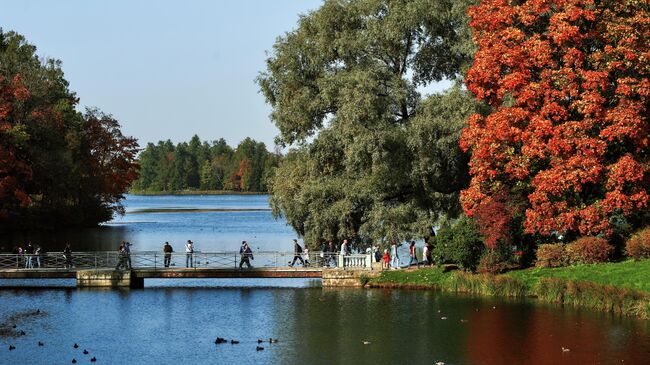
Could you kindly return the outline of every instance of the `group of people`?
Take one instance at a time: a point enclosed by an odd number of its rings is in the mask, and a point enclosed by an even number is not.
[[[28,242],[25,247],[15,246],[11,252],[17,257],[16,265],[27,269],[44,267],[44,250],[39,246]],[[390,247],[384,250],[382,255],[379,245],[366,248],[366,254],[374,253],[375,262],[381,262],[382,270],[393,269],[398,269],[402,267],[398,248],[402,245],[391,240]],[[316,257],[319,265],[326,266],[337,266],[337,255],[347,256],[352,254],[352,247],[348,240],[344,239],[338,248],[330,239],[321,246],[320,260]],[[432,246],[425,240],[422,252],[422,259],[419,260],[415,241],[411,241],[409,245],[409,258],[408,267],[415,265],[418,269],[420,265],[428,266],[433,264],[431,252]],[[301,246],[297,239],[293,239],[293,259],[287,264],[292,268],[298,263],[305,267],[310,265],[309,248]],[[131,252],[131,243],[123,240],[118,247],[118,259],[116,269],[132,269]],[[253,251],[247,241],[243,241],[239,250],[240,258],[238,269],[253,268],[251,262],[254,258]],[[186,267],[191,268],[195,267],[195,253],[194,244],[190,239],[185,243]],[[172,265],[172,254],[174,250],[168,241],[163,244],[164,262],[164,267],[168,268]],[[66,244],[63,252],[64,268],[73,268],[73,259],[70,244]]]
[[[39,244],[34,245],[30,240],[24,246],[20,245],[14,247],[9,253],[15,256],[15,262],[10,263],[12,267],[30,269],[44,268],[46,266],[45,251]],[[63,251],[63,264],[64,268],[73,268],[72,253],[71,248],[69,243],[67,243]],[[4,247],[0,248],[0,252],[5,252]],[[51,261],[49,265],[54,265]],[[56,262],[61,262],[57,260]]]
[[[195,253],[193,240],[188,240],[185,244],[186,262],[186,268],[191,268],[195,267],[194,264],[194,253]],[[171,263],[172,254],[174,251],[171,245],[166,241],[163,246],[164,260],[164,267],[166,268],[170,267]]]
[[[381,261],[382,265],[382,270],[393,269],[400,269],[401,267],[398,249],[399,245],[392,239],[389,249],[384,250],[383,256],[380,256],[378,248],[376,248],[375,255],[375,259],[377,262]],[[428,266],[433,264],[431,252],[432,247],[429,242],[425,239],[422,255],[422,262],[418,260],[416,244],[415,241],[411,241],[409,245],[409,260],[408,267],[411,267],[414,263],[418,269],[421,263],[424,266]]]
[[[132,269],[131,256],[131,251],[130,247],[133,245],[127,241],[122,241],[118,247],[118,262],[116,268],[117,270],[122,269]]]
[[[18,245],[19,246],[14,246],[11,252],[13,255],[17,255],[17,265],[26,269],[41,268],[44,263],[43,257],[44,253],[40,245],[33,245],[31,241],[28,241],[25,247]]]

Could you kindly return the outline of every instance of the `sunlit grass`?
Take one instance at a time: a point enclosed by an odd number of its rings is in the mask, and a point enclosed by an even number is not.
[[[599,284],[622,288],[632,289],[645,292],[650,293],[650,260],[635,261],[630,260],[622,262],[614,263],[579,265],[560,268],[533,268],[509,272],[504,275],[517,279],[525,283],[528,289],[533,289],[542,278],[555,278],[578,281],[587,281]]]
[[[530,295],[535,296],[544,301],[584,307],[643,318],[650,318],[650,260],[573,266],[561,268],[535,268],[513,271],[502,275],[472,274],[460,271],[446,272],[438,267],[409,270],[384,271],[378,276],[368,280],[369,286],[411,287],[430,288],[454,292],[463,292],[482,295],[520,297]]]

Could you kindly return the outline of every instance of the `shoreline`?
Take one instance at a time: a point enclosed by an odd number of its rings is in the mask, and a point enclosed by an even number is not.
[[[498,297],[518,299],[525,298],[532,298],[544,303],[583,308],[646,320],[650,319],[650,292],[641,290],[631,289],[629,287],[608,285],[586,280],[576,280],[558,277],[541,277],[534,281],[527,281],[520,277],[513,277],[508,273],[495,275],[489,274],[473,274],[461,271],[443,272],[443,268],[434,267],[415,270],[410,269],[382,271],[377,276],[369,278],[362,283],[365,288],[397,289],[406,290],[437,290],[445,292],[475,295],[487,297]]]

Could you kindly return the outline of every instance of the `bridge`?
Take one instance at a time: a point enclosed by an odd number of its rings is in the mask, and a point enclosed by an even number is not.
[[[62,252],[50,252],[39,255],[15,254],[0,254],[0,279],[75,279],[78,287],[123,287],[140,288],[144,286],[144,279],[159,278],[305,278],[320,278],[353,284],[360,273],[372,270],[372,256],[364,254],[340,255],[336,253],[312,253],[299,256],[306,260],[304,266],[298,259],[292,267],[294,252],[256,252],[250,260],[251,268],[244,263],[241,269],[242,255],[238,252],[214,252],[174,253],[166,255],[161,252],[134,252],[125,255],[114,251],[98,251],[96,252],[73,252],[67,255]]]

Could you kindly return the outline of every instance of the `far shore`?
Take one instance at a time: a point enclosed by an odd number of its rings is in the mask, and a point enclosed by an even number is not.
[[[267,195],[269,192],[247,192],[243,191],[221,190],[182,190],[178,191],[131,191],[127,194],[133,195],[150,196],[177,195],[239,195]]]

